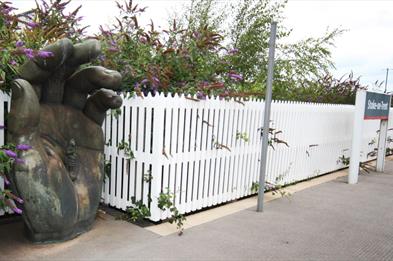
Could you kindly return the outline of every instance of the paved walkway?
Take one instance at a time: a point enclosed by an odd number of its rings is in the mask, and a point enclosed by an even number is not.
[[[32,245],[23,238],[21,223],[0,225],[0,260],[163,260],[393,260],[393,162],[389,160],[385,174],[371,174],[361,175],[357,185],[347,185],[344,177],[296,193],[288,200],[284,198],[272,201],[266,204],[264,214],[256,213],[253,207],[185,230],[183,236],[172,235],[161,236],[145,229],[125,222],[110,219],[99,220],[92,231],[66,243],[51,245]]]

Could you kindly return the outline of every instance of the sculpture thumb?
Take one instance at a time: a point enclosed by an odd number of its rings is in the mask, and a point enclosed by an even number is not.
[[[38,127],[40,116],[40,107],[38,98],[33,88],[30,83],[22,79],[18,79],[13,81],[12,85],[11,104],[11,108],[10,112],[8,116],[9,121],[8,124],[8,130],[14,139],[23,136],[28,136],[25,138],[32,138],[32,134],[36,133]]]

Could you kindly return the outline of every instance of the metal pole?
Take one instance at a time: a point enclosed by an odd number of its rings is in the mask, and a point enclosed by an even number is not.
[[[265,183],[266,165],[267,159],[268,141],[269,131],[270,115],[272,95],[272,86],[273,80],[274,64],[275,44],[276,34],[277,22],[272,22],[271,27],[269,46],[268,74],[267,77],[267,84],[265,96],[264,122],[263,129],[262,144],[260,165],[260,169],[259,184],[258,195],[257,212],[263,212],[264,193]]]
[[[378,142],[378,148],[377,155],[376,170],[378,172],[384,172],[385,159],[386,155],[386,143],[387,139],[388,123],[388,119],[386,120],[381,120],[380,125],[379,137]],[[389,105],[388,107],[390,110],[391,106],[391,95],[389,99]]]
[[[384,93],[387,93],[387,84],[388,78],[389,68],[386,69],[386,73],[385,88]]]

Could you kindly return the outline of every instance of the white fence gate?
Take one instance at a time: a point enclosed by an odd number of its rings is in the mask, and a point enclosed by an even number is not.
[[[161,95],[153,97],[149,95],[143,98],[139,97],[124,100],[122,113],[118,119],[111,115],[107,117],[103,128],[108,142],[105,151],[107,161],[111,163],[111,178],[106,180],[103,194],[104,202],[123,210],[132,205],[132,200],[141,201],[151,208],[151,218],[154,222],[171,216],[169,212],[163,212],[157,208],[157,200],[160,194],[168,191],[174,195],[174,202],[181,213],[187,213],[250,195],[252,184],[258,181],[261,133],[264,103],[254,100],[245,102],[225,101],[215,98],[204,101],[195,101],[182,96],[168,97]],[[272,142],[273,148],[269,148],[266,180],[273,183],[287,184],[307,179],[345,167],[339,160],[339,156],[349,157],[351,141],[354,106],[274,101],[272,105],[271,125],[277,138],[288,143],[289,148],[283,143]],[[363,136],[362,161],[373,159],[369,154],[376,146],[377,129],[379,129],[379,121],[365,121]],[[130,159],[122,150],[118,151],[117,145],[124,140],[134,153],[135,159]]]
[[[241,102],[233,100],[227,101],[214,98],[203,101],[197,101],[180,96],[170,97],[149,95],[143,98],[135,97],[124,100],[121,115],[117,118],[109,114],[103,126],[106,140],[105,157],[110,166],[110,178],[106,178],[103,190],[103,201],[112,206],[124,210],[136,201],[140,201],[150,207],[151,213],[150,219],[154,221],[166,219],[171,213],[162,211],[156,206],[159,194],[169,192],[174,194],[174,203],[181,213],[187,213],[250,195],[252,184],[258,181],[261,134],[260,130],[263,120],[263,102],[254,100]],[[273,141],[268,153],[267,175],[266,180],[273,183],[287,184],[307,179],[345,167],[339,160],[339,156],[349,157],[352,131],[352,121],[354,106],[273,101],[272,106],[271,124],[278,142]],[[379,121],[365,121],[363,136],[362,162],[374,158],[367,155],[377,146],[377,131],[379,127]],[[5,116],[10,104],[8,95],[0,94],[0,125],[5,125]],[[132,151],[134,158],[130,157],[130,151],[117,149],[120,143]],[[4,143],[5,130],[0,129],[0,143]],[[0,177],[0,188],[5,187]],[[289,147],[279,141],[286,141]]]

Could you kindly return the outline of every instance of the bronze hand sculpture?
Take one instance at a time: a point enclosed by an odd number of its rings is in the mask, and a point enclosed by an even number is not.
[[[25,200],[23,218],[30,238],[37,242],[49,242],[60,241],[72,238],[90,229],[94,221],[101,195],[104,172],[104,136],[101,128],[106,112],[110,108],[119,108],[123,100],[112,90],[120,90],[121,76],[118,72],[95,66],[80,68],[80,65],[87,63],[98,56],[100,52],[100,43],[95,40],[90,40],[74,45],[69,39],[63,39],[43,49],[52,53],[52,58],[33,58],[20,67],[20,79],[13,81],[11,107],[8,127],[9,141],[16,144],[28,144],[32,146],[31,150],[21,152],[20,157],[25,163],[16,165],[10,176],[15,192]]]

